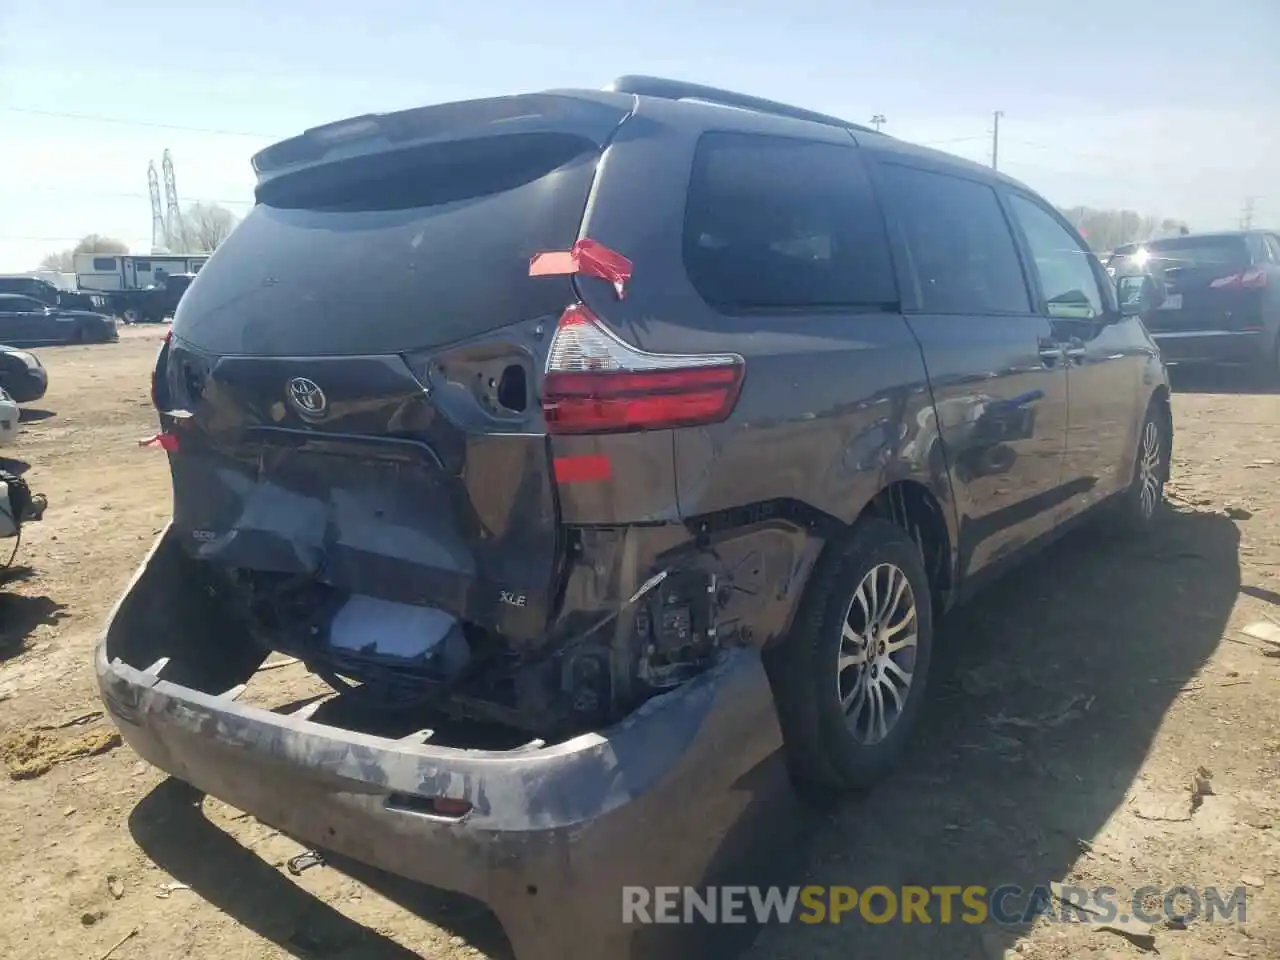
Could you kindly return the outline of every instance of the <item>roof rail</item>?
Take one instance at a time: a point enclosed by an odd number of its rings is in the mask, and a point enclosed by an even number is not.
[[[874,132],[871,128],[820,113],[762,98],[703,85],[642,75],[626,75],[615,80],[604,89],[614,92],[674,100],[692,100],[748,110],[864,132]]]

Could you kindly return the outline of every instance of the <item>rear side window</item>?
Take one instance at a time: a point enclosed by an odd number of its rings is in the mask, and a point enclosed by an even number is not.
[[[1091,262],[1093,255],[1053,216],[1036,202],[1016,194],[1011,197],[1012,209],[1025,235],[1032,254],[1049,316],[1062,319],[1089,319],[1101,316],[1106,306]]]
[[[709,133],[702,137],[697,147],[687,201],[684,235],[684,259],[689,278],[701,296],[712,306],[725,311],[800,308],[860,308],[895,304],[898,298],[883,220],[855,148],[776,137],[731,133]]]
[[[1267,235],[1265,239],[1270,255],[1270,261],[1280,263],[1280,239],[1273,235]]]
[[[919,290],[920,308],[925,313],[952,314],[1029,314],[1032,307],[1013,238],[995,191],[985,184],[907,166],[884,164],[879,174],[888,207],[901,228]]]
[[[93,267],[94,271],[114,271],[116,268],[116,262],[115,258],[95,258],[93,261]]]

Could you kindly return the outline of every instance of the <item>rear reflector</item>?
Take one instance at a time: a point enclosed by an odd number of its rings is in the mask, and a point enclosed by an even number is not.
[[[561,484],[605,481],[611,478],[611,461],[607,456],[599,455],[582,455],[584,456],[556,457],[553,462],[554,479]]]
[[[470,812],[472,806],[469,801],[457,799],[440,797],[432,798],[432,809],[435,814],[442,817],[460,818]]]
[[[736,354],[669,355],[649,353],[627,344],[606,328],[584,305],[574,304],[562,314],[549,351],[542,393],[542,406],[550,434],[613,433],[701,425],[724,421],[732,411],[741,389],[745,368],[744,359]]]
[[[1258,268],[1253,268],[1243,272],[1224,277],[1211,281],[1210,287],[1216,289],[1264,289],[1267,285],[1267,275],[1264,269]]]

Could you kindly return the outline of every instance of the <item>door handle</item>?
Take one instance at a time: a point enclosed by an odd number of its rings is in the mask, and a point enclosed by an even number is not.
[[[1065,347],[1062,343],[1042,338],[1039,342],[1039,355],[1046,365],[1052,365],[1065,358]]]

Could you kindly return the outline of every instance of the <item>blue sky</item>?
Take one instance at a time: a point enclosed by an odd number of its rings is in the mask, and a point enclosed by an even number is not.
[[[862,121],[878,112],[888,116],[887,132],[980,160],[989,159],[991,110],[1003,109],[1001,167],[1062,205],[1120,206],[1186,219],[1195,228],[1235,226],[1246,197],[1255,196],[1258,221],[1280,227],[1280,6],[1275,0],[1238,0],[1214,7],[1189,0],[1049,3],[978,0],[957,3],[741,0],[720,2],[489,0],[483,3],[364,0],[358,3],[224,0],[214,3],[61,2],[52,8],[32,0],[0,0],[0,271],[26,268],[89,231],[118,236],[145,253],[151,239],[145,168],[167,147],[173,152],[181,200],[217,200],[242,213],[252,197],[248,155],[271,141],[343,116],[463,98],[562,86],[596,87],[623,73],[651,73],[735,88]]]

